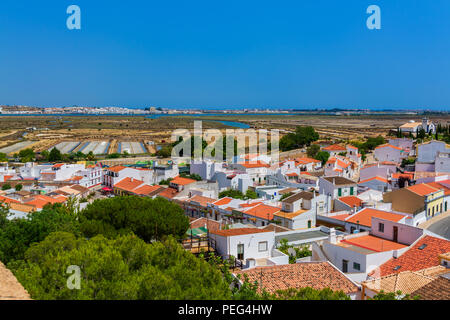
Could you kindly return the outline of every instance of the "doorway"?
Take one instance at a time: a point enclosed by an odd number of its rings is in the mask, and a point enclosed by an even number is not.
[[[398,228],[399,227],[395,226],[393,228],[393,240],[394,242],[398,242]]]
[[[347,273],[348,271],[348,260],[342,260],[342,271],[343,273]]]
[[[244,244],[238,244],[237,247],[237,259],[240,260],[244,260]]]

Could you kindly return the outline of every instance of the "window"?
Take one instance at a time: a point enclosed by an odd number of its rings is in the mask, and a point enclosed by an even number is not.
[[[360,271],[361,270],[360,265],[359,263],[354,262],[353,265],[353,269]]]
[[[263,252],[267,251],[268,242],[266,241],[262,241],[264,242],[259,242],[258,245],[258,250],[259,252]]]
[[[384,232],[384,224],[383,223],[379,223],[379,229],[378,227],[379,232]]]
[[[350,195],[353,195],[354,193],[354,188],[352,187],[350,187]]]
[[[340,187],[338,190],[338,195],[339,197],[342,196],[342,190]]]

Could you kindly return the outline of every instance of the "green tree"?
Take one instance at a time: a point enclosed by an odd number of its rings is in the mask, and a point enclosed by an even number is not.
[[[14,265],[13,272],[34,299],[99,299],[103,300],[132,299],[144,300],[149,299],[184,299],[188,300],[201,299],[230,299],[231,293],[227,283],[219,270],[204,260],[198,258],[186,251],[172,237],[161,243],[148,244],[133,235],[122,236],[116,239],[107,239],[100,235],[88,240],[83,238],[78,239],[70,233],[58,232],[50,234],[43,242],[31,247],[25,254],[25,261]],[[71,265],[80,266],[81,279],[79,290],[70,290],[67,286],[67,268]]]
[[[325,151],[321,151],[319,152],[318,152],[315,158],[316,160],[320,160],[322,163],[323,166],[328,160],[330,156],[331,155],[327,152]]]
[[[145,197],[129,196],[124,196],[105,199],[97,199],[83,210],[79,214],[81,229],[85,236],[92,237],[98,234],[102,234],[109,238],[115,237],[121,234],[126,234],[133,233],[145,241],[160,240],[170,235],[179,238],[183,237],[189,227],[189,221],[180,206],[161,197],[153,199]]]
[[[5,153],[1,153],[0,151],[0,162],[7,162],[8,160],[7,155]]]
[[[313,158],[315,158],[317,154],[320,150],[320,146],[317,144],[312,144],[311,146],[307,148],[307,153],[308,157]]]
[[[59,231],[67,231],[76,234],[80,234],[78,221],[75,216],[70,214],[66,207],[60,204],[46,205],[43,210],[34,212],[25,218],[7,220],[0,229],[0,261],[6,264],[11,261],[23,259],[25,251],[33,244],[41,241],[52,232]]]
[[[256,192],[252,190],[248,189],[246,192],[245,197],[249,199],[257,199],[258,197]]]
[[[35,158],[35,153],[32,148],[29,148],[21,150],[18,154],[19,157],[21,162],[25,163],[26,162],[32,162]]]
[[[227,197],[231,197],[231,198],[244,200],[245,196],[241,191],[237,190],[229,189],[230,190],[225,190],[219,193],[219,198]]]
[[[7,190],[11,189],[11,185],[8,183],[4,183],[2,186],[2,190]]]
[[[311,142],[315,141],[319,139],[319,134],[315,131],[313,127],[309,126],[297,126],[295,133],[290,133],[282,137],[279,142],[279,146],[281,151],[287,151],[302,147],[306,145],[309,146]]]
[[[50,152],[48,157],[48,161],[52,162],[61,161],[62,159],[62,155],[58,148],[54,148],[56,147],[52,148]]]
[[[15,186],[15,190],[17,191],[21,191],[23,187],[23,185],[22,184],[18,184]]]

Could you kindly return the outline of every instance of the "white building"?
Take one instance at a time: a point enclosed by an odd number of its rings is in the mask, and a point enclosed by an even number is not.
[[[219,230],[210,231],[210,237],[211,245],[215,246],[218,253],[220,255],[224,258],[229,258],[232,256],[243,262],[244,266],[247,268],[256,267],[262,265],[280,265],[289,264],[289,257],[276,249],[275,246],[275,232],[256,228],[237,228],[239,229]]]

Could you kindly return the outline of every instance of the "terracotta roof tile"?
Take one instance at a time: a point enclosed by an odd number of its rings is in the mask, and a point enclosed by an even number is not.
[[[299,289],[297,288],[311,287],[316,290],[320,290],[325,288],[329,288],[334,291],[342,291],[347,294],[359,291],[357,286],[352,282],[343,274],[335,268],[328,262],[312,262],[308,263],[300,263],[284,265],[280,265],[267,267],[258,267],[246,270],[236,272],[236,276],[246,274],[251,282],[262,283],[262,287],[270,293],[274,293],[278,290],[285,290],[291,288]],[[243,276],[240,277],[243,281]]]
[[[383,276],[404,271],[416,271],[439,265],[439,255],[450,251],[450,241],[430,236],[424,236],[413,246],[400,256],[397,258],[392,258],[379,267],[379,276]],[[426,245],[422,250],[420,249],[422,245]],[[368,275],[375,275],[375,271]]]
[[[362,200],[355,196],[345,196],[338,199],[342,202],[343,202],[351,207],[358,207],[362,206]]]
[[[196,181],[196,180],[188,178],[185,178],[183,177],[178,176],[176,177],[169,182],[175,184],[180,185],[186,185],[197,182]]]
[[[364,236],[351,238],[342,240],[341,243],[348,244],[367,249],[377,252],[382,252],[394,250],[401,249],[406,247],[406,245],[400,244],[395,242],[370,235],[366,235]]]
[[[268,230],[267,230],[255,228],[235,228],[237,229],[219,230],[215,230],[210,233],[215,234],[221,236],[227,237],[252,234],[270,232],[272,231]]]
[[[359,220],[359,224],[364,226],[371,227],[372,223],[372,218],[374,217],[395,222],[397,222],[406,217],[403,215],[371,208],[365,208],[350,216],[351,217],[345,221],[356,224],[357,224]]]

